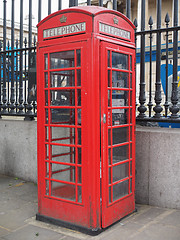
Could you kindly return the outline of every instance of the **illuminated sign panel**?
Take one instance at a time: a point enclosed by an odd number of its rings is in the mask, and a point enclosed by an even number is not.
[[[130,32],[116,27],[105,24],[100,22],[99,25],[99,31],[103,33],[113,35],[117,37],[125,38],[130,40]]]
[[[48,29],[45,29],[43,32],[43,38],[53,37],[57,36],[61,36],[69,34],[73,34],[80,33],[86,31],[86,24],[84,21],[83,23],[79,23],[65,26]]]

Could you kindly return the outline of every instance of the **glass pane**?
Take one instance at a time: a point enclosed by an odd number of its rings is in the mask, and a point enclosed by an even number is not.
[[[110,108],[111,104],[111,92],[112,91],[108,90],[108,105]]]
[[[112,169],[113,168],[109,167],[109,184],[113,183],[112,182],[112,179],[111,181],[112,177]]]
[[[128,195],[128,193],[129,181],[127,180],[128,181],[124,181],[113,186],[113,201],[115,201],[127,195]]]
[[[130,69],[132,72],[132,55],[130,55]]]
[[[130,157],[132,160],[132,144],[130,144]]]
[[[132,74],[130,72],[130,88],[132,88]]]
[[[51,184],[51,194],[52,196],[61,198],[73,201],[75,201],[76,197],[75,190],[75,186],[73,185],[61,183],[52,181]]]
[[[76,52],[77,56],[77,61],[76,59],[77,63],[77,67],[80,67],[81,65],[81,50],[78,49]]]
[[[110,166],[111,164],[111,149],[112,148],[108,149],[108,160]]]
[[[73,109],[67,109],[63,108],[63,109],[61,109],[55,108],[51,109],[51,123],[54,124],[60,124],[69,125],[73,125],[76,123],[74,122],[75,110]]]
[[[46,181],[46,195],[49,195],[49,181]]]
[[[53,53],[50,54],[50,67],[51,69],[66,68],[74,67],[74,51],[72,50],[73,51],[68,51]]]
[[[132,193],[132,179],[130,179],[130,193]]]
[[[132,176],[132,161],[130,161],[130,176]]]
[[[78,169],[78,183],[82,183],[82,178],[81,167],[76,168]]]
[[[75,182],[75,167],[73,166],[64,165],[60,164],[53,164],[55,163],[51,164],[52,167],[51,172],[52,170],[52,174],[51,178],[57,180],[69,182]]]
[[[128,55],[115,52],[112,52],[112,68],[125,69],[129,70],[128,69]]]
[[[113,167],[113,182],[115,182],[123,179],[124,178],[128,177],[129,173],[129,163],[127,162],[128,163],[121,164]]]
[[[78,125],[81,125],[81,109],[77,109],[78,117]]]
[[[70,87],[75,86],[74,71],[75,70],[70,70],[68,71],[51,72],[50,74],[51,84],[51,87]]]
[[[45,91],[45,105],[48,106],[48,91]]]
[[[128,148],[129,150],[129,145],[123,145],[125,146],[121,146],[113,148],[113,164],[115,164],[115,163],[129,159],[129,153]]]
[[[114,125],[118,125],[127,124],[128,122],[128,114],[129,110],[127,109],[112,109],[112,124]]]
[[[52,90],[50,91],[51,93],[50,105],[53,106],[74,106],[75,104],[75,90],[71,90],[73,89],[69,90]]]
[[[77,155],[78,159],[77,161],[78,163],[79,164],[83,163],[81,161],[81,148],[78,148],[78,157]]]
[[[125,143],[123,142],[128,142],[129,140],[129,128],[127,127],[123,127],[121,128],[114,128],[113,131],[113,145],[116,144]]]
[[[128,73],[116,71],[112,71],[112,87],[117,88],[127,88],[129,87],[128,74]]]
[[[81,186],[78,186],[78,202],[82,203],[82,190]]]
[[[73,128],[69,128],[63,127],[65,128],[57,127],[51,127],[51,142],[55,143],[70,144],[75,144],[75,129]]]
[[[128,91],[118,90],[113,90],[112,93],[112,106],[115,107],[129,106],[128,103],[129,105],[128,96]]]
[[[108,67],[110,67],[110,51],[108,49]]]
[[[111,87],[111,72],[112,71],[108,70],[108,87]]]
[[[51,147],[52,155],[51,160],[54,161],[68,163],[75,163],[75,148],[73,147],[60,146],[56,145],[52,145]]]
[[[44,57],[44,65],[45,63],[44,69],[47,70],[48,68],[48,54],[45,54]]]
[[[49,162],[46,162],[45,165],[45,171],[46,171],[45,175],[48,179],[49,175]]]
[[[77,86],[81,86],[81,70],[77,69]]]
[[[132,141],[132,126],[130,126],[130,141]]]
[[[45,88],[49,87],[48,86],[48,73],[45,73],[44,77],[45,79]]]
[[[108,145],[111,145],[111,129],[108,129]]]
[[[45,158],[48,159],[49,159],[49,145],[45,145]]]
[[[45,127],[45,141],[47,142],[49,140],[49,136],[48,127]]]
[[[48,109],[45,109],[45,124],[48,124]]]
[[[109,203],[113,202],[112,201],[111,196],[112,187],[109,187]]]
[[[77,129],[78,135],[78,145],[81,145],[81,128],[79,128]]]
[[[77,91],[77,105],[80,106],[81,106],[81,90],[79,88]]]

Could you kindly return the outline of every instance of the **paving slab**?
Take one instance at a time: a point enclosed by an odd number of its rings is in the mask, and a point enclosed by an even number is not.
[[[90,236],[83,233],[62,227],[34,220],[37,212],[37,188],[36,184],[25,182],[22,180],[0,175],[0,240],[112,240],[180,240],[180,210],[155,207],[147,205],[136,205],[137,211],[108,228],[97,236]]]

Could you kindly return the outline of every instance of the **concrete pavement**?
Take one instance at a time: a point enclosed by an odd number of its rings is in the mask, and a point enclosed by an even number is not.
[[[37,212],[37,188],[36,184],[24,181],[17,178],[9,177],[0,174],[0,240],[82,240],[86,239],[103,240],[131,240],[129,239],[138,240],[180,240],[180,210],[162,208],[145,205],[137,205],[138,211],[119,222],[115,224],[99,235],[94,237],[75,231],[41,222],[35,220],[35,215]]]

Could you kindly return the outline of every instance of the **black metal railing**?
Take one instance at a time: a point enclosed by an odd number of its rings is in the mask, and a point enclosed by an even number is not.
[[[145,121],[166,122],[180,122],[179,109],[180,93],[180,86],[178,82],[178,64],[179,60],[178,53],[178,49],[180,49],[180,45],[178,45],[178,31],[180,30],[180,26],[178,26],[178,0],[174,0],[174,13],[173,18],[174,20],[173,27],[169,27],[170,18],[168,12],[164,18],[165,28],[161,28],[161,0],[157,0],[157,20],[156,18],[157,25],[154,27],[152,17],[149,18],[149,30],[145,30],[145,1],[142,0],[141,17],[141,31],[136,32],[136,43],[138,37],[141,44],[140,50],[137,47],[137,53],[136,72],[139,64],[140,73],[136,80],[139,81],[139,103],[137,103],[137,122]],[[153,47],[152,41],[152,37],[156,37],[156,43]],[[162,43],[162,34],[164,34],[164,43]],[[171,34],[173,38],[168,38]],[[171,66],[173,70],[170,74]],[[136,30],[137,28],[137,21],[136,23]],[[169,53],[172,53],[170,57]]]
[[[178,81],[179,64],[178,49],[180,52],[180,45],[178,41],[178,32],[180,28],[178,25],[178,0],[174,0],[173,6],[174,12],[172,18],[174,22],[170,28],[171,23],[168,13],[165,17],[165,27],[162,28],[161,22],[162,0],[157,0],[157,25],[153,24],[153,19],[151,16],[148,23],[146,23],[147,16],[145,15],[146,11],[145,0],[139,0],[141,3],[141,15],[140,19],[135,19],[134,23],[136,27],[135,39],[137,47],[136,76],[137,98],[137,121],[154,121],[159,122],[163,121],[172,122],[180,122],[179,113],[180,85]],[[20,0],[19,6],[20,12],[18,40],[15,40],[15,17],[16,11],[15,0],[8,1],[12,6],[7,8],[7,0],[3,0],[3,37],[0,35],[0,64],[1,68],[0,79],[0,116],[6,115],[23,116],[29,120],[36,118],[36,42],[37,32],[32,25],[33,17],[32,8],[32,4],[37,4],[37,23],[42,19],[43,11],[42,7],[45,3],[40,0],[37,1],[29,0],[29,5],[25,6],[23,0]],[[120,8],[120,0],[113,0],[112,5],[114,10],[122,11],[126,13],[127,17],[131,19],[131,15],[134,11],[131,7],[131,0],[127,0],[121,1],[124,9]],[[8,41],[7,33],[7,19],[6,14],[11,9],[11,25],[8,27],[12,30]],[[26,31],[24,29],[24,9],[28,7],[28,27]],[[48,0],[47,5],[47,15],[54,11],[53,1]],[[89,5],[93,4],[103,6],[103,0],[94,1],[88,0],[84,4]],[[56,0],[56,10],[62,9],[64,2],[60,0]],[[77,6],[81,2],[77,0],[69,0],[69,7]],[[170,34],[173,36],[170,42]],[[132,6],[138,1],[133,2]]]

